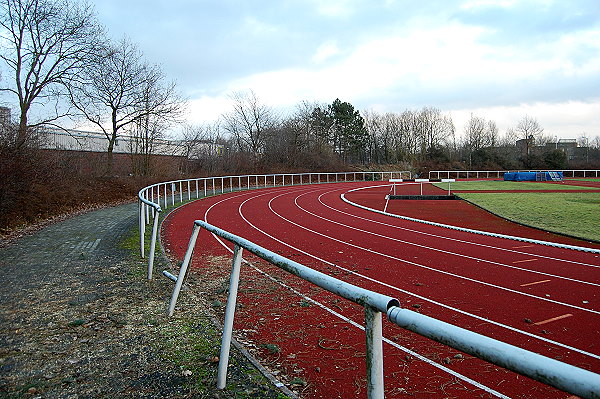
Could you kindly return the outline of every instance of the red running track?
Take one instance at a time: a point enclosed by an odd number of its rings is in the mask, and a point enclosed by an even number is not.
[[[341,201],[340,194],[358,187],[377,184],[371,183],[344,183],[274,188],[226,194],[193,202],[171,213],[163,223],[162,238],[167,249],[176,259],[182,259],[194,220],[202,219],[299,262],[354,284],[398,298],[403,306],[468,329],[600,373],[600,311],[598,289],[600,285],[600,260],[599,255],[471,234],[393,218],[357,208]],[[253,266],[243,268],[235,330],[241,340],[251,346],[264,363],[280,371],[306,398],[333,398],[365,397],[364,317],[362,308],[316,288],[271,266],[250,257]],[[486,397],[565,398],[569,395],[415,335],[384,321],[384,356],[386,397]],[[195,251],[193,267],[200,275],[212,280],[224,280],[228,277],[230,260],[214,259],[229,253],[212,235],[202,231]],[[513,236],[526,228],[511,223]],[[477,207],[469,210],[483,219]],[[489,220],[498,219],[487,213]]]

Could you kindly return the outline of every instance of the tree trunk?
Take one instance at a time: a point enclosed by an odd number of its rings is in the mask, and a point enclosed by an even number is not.
[[[27,109],[22,109],[21,112],[19,124],[18,132],[16,140],[16,148],[19,149],[23,147],[26,143],[28,138],[28,128]]]

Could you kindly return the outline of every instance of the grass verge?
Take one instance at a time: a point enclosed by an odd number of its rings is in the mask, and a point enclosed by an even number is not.
[[[184,385],[181,390],[189,397],[202,398],[259,398],[282,399],[288,398],[257,370],[245,356],[232,346],[229,364],[227,386],[225,390],[217,390],[216,385],[217,368],[220,345],[220,332],[213,322],[214,315],[209,311],[210,307],[203,298],[197,295],[198,290],[194,289],[194,274],[189,274],[187,285],[188,289],[180,296],[175,316],[170,318],[165,315],[165,306],[160,306],[147,313],[146,318],[147,335],[153,336],[150,345],[160,360],[168,364],[168,368],[179,369],[182,377],[178,382]],[[137,226],[130,230],[119,246],[131,253],[132,265],[127,278],[138,280],[146,278],[146,260],[139,261],[139,231]],[[154,279],[150,284],[164,292],[164,298],[160,299],[162,305],[166,305],[173,284],[160,276],[158,271],[168,267],[168,262],[159,252],[158,247],[155,262],[156,270]],[[146,255],[149,249],[150,231],[146,230]]]
[[[550,231],[582,238],[587,240],[600,241],[600,232],[597,227],[600,223],[600,193],[459,193],[460,197],[502,217],[520,223]]]

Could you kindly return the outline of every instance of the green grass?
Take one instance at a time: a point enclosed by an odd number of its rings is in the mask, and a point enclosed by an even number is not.
[[[567,180],[574,181],[600,181],[600,178],[570,178]]]
[[[503,217],[514,221],[546,230],[574,236],[591,240],[600,241],[600,197],[600,193],[459,193],[460,197]]]
[[[584,190],[586,189],[593,190],[598,188],[580,186],[566,185],[561,185],[553,183],[534,182],[495,181],[458,181],[450,183],[451,190],[534,190]],[[435,186],[445,190],[448,188],[448,183],[434,183]]]

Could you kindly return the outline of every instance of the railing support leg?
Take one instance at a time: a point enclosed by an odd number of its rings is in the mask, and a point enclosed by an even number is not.
[[[145,256],[145,232],[144,211],[144,203],[140,201],[139,204],[140,204],[139,209],[140,214],[139,215],[139,220],[140,240],[140,253],[142,260]]]
[[[368,399],[384,399],[384,394],[383,356],[382,326],[382,313],[368,306],[365,306],[365,314],[366,350],[367,386],[367,395]]]
[[[194,227],[182,265],[180,269],[176,283],[172,294],[168,311],[168,315],[171,316],[173,315],[176,304],[183,282],[190,262],[200,229],[200,226],[194,225]]]
[[[225,316],[222,337],[218,369],[217,382],[217,389],[224,389],[226,385],[226,381],[229,355],[232,336],[233,327],[238,289],[243,248],[236,244],[234,248],[234,252],[230,279],[228,299],[225,312]]]
[[[154,216],[153,222],[152,235],[150,245],[149,255],[148,268],[148,277],[147,275],[148,281],[152,279],[154,259],[155,257],[155,250],[157,238],[158,225],[159,217],[159,212],[155,211]]]

